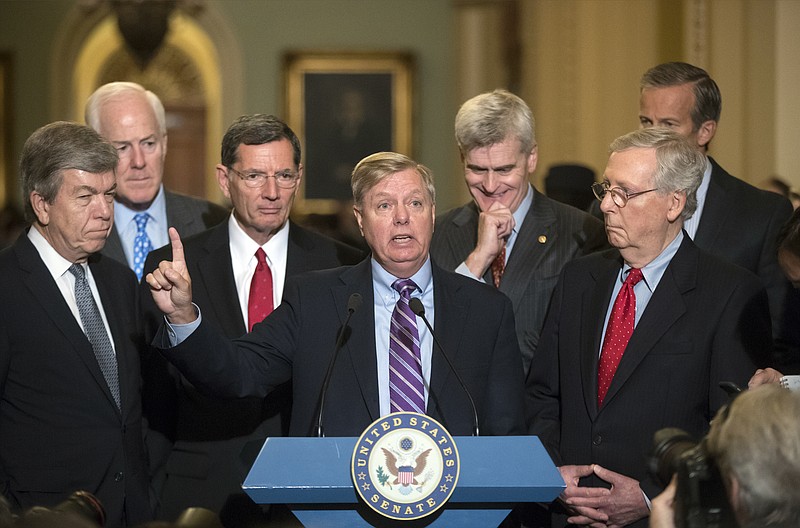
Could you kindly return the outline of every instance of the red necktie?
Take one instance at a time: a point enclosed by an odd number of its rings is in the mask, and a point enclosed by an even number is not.
[[[252,331],[254,325],[262,320],[273,311],[273,287],[271,271],[266,261],[266,255],[262,248],[259,248],[255,254],[257,261],[257,265],[251,282],[248,303],[248,331]]]
[[[495,287],[499,288],[500,282],[502,278],[504,272],[505,264],[506,246],[504,244],[501,252],[497,255],[495,259],[492,263],[491,268],[492,276]]]
[[[634,329],[636,309],[636,299],[634,291],[634,287],[643,277],[641,270],[632,268],[615,300],[609,320],[599,362],[598,373],[598,408],[601,406]]]

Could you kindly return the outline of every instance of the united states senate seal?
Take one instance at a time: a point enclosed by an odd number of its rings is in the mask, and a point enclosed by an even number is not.
[[[459,474],[459,458],[457,448],[451,435],[441,424],[425,415],[408,412],[396,412],[383,417],[372,423],[363,433],[356,444],[352,459],[352,478],[358,494],[368,506],[383,516],[398,520],[410,520],[422,518],[433,513],[443,506],[450,497],[457,483]]]

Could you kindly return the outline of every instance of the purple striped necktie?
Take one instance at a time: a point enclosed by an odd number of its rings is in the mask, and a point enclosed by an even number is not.
[[[424,385],[423,381],[419,335],[415,314],[411,310],[409,304],[412,292],[419,288],[411,279],[399,279],[391,285],[401,295],[391,316],[389,348],[390,352],[389,363],[389,377],[391,412],[405,411],[421,413],[425,413]]]

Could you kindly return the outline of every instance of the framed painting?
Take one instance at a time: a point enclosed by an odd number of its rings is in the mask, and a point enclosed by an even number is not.
[[[9,53],[0,52],[0,210],[4,204],[13,202],[16,190],[16,176],[11,159],[12,137],[12,128],[13,124],[11,112],[12,108],[12,59]]]
[[[355,164],[364,157],[375,152],[390,150],[412,156],[412,106],[413,60],[411,54],[382,52],[292,52],[286,55],[284,63],[286,119],[302,141],[304,153],[304,176],[295,206],[302,213],[335,213],[343,203],[351,200],[350,175]]]

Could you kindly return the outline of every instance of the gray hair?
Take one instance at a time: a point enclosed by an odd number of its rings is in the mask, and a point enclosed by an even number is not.
[[[85,109],[85,122],[96,131],[100,131],[100,126],[102,107],[108,102],[118,97],[136,94],[144,97],[151,107],[155,115],[159,129],[160,134],[164,137],[167,133],[166,120],[164,107],[157,95],[136,83],[130,82],[111,82],[100,87],[91,95],[87,101]]]
[[[800,452],[800,393],[790,391],[775,385],[765,385],[742,393],[731,403],[726,416],[718,417],[713,421],[707,440],[708,452],[714,457],[722,475],[735,477],[739,484],[740,521],[742,528],[771,527],[796,527],[800,525]]]
[[[469,151],[502,142],[510,137],[519,139],[522,153],[528,153],[535,147],[535,122],[530,108],[521,98],[505,90],[498,89],[491,92],[483,93],[466,101],[458,111],[455,122],[455,136],[462,156],[466,155]]]
[[[657,166],[654,176],[654,185],[662,195],[673,192],[684,192],[686,196],[686,203],[680,217],[685,221],[693,215],[697,207],[697,190],[701,183],[706,166],[706,157],[685,137],[665,127],[654,127],[633,131],[614,140],[609,147],[609,152],[613,153],[638,148],[655,150]]]
[[[655,88],[671,87],[691,83],[695,101],[691,114],[694,130],[697,131],[704,122],[709,121],[719,122],[721,113],[721,96],[719,88],[715,82],[704,69],[682,62],[670,62],[658,65],[645,72],[640,83],[640,90]]]
[[[301,159],[301,147],[299,139],[288,125],[273,115],[255,114],[240,116],[228,129],[223,137],[221,151],[221,164],[229,168],[238,161],[238,149],[241,144],[248,145],[260,145],[284,139],[290,141],[293,149],[293,160],[296,167],[300,165]]]
[[[417,172],[422,179],[432,204],[435,204],[435,190],[432,171],[425,166],[404,155],[393,152],[379,152],[363,158],[354,168],[351,178],[351,184],[354,202],[359,207],[363,205],[363,200],[366,193],[384,179],[392,175],[409,169]]]
[[[53,204],[62,184],[64,171],[74,169],[96,174],[115,171],[118,161],[118,156],[115,148],[90,127],[72,122],[59,121],[44,126],[35,131],[25,142],[21,154],[19,175],[25,208],[26,220],[35,221],[36,217],[30,202],[30,194],[35,191],[48,203]]]

